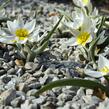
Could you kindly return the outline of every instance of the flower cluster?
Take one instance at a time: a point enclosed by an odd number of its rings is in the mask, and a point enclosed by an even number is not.
[[[36,56],[45,50],[48,44],[48,41],[58,26],[62,18],[60,19],[51,31],[47,34],[46,30],[43,35],[38,34],[40,33],[40,27],[38,26],[36,26],[36,22],[35,17],[33,20],[29,21],[25,21],[22,17],[18,16],[18,19],[14,19],[13,21],[9,20],[6,21],[7,28],[6,28],[2,26],[0,29],[0,42],[4,44],[9,44],[15,47],[15,48],[18,52],[18,55],[19,53],[21,57],[28,61],[33,61]],[[5,15],[5,10],[3,9],[4,10],[0,10],[1,18]]]
[[[33,61],[36,56],[44,51],[47,47],[50,38],[55,30],[61,28],[63,25],[72,35],[73,36],[61,45],[61,49],[65,49],[69,46],[74,48],[75,51],[79,49],[81,51],[82,55],[85,59],[85,62],[87,62],[87,65],[83,68],[83,72],[85,76],[89,76],[97,79],[99,82],[81,79],[70,79],[62,80],[55,82],[51,83],[38,92],[39,93],[54,87],[56,86],[71,85],[75,85],[82,86],[94,89],[95,87],[99,87],[104,91],[105,91],[109,98],[109,89],[100,83],[100,78],[102,78],[106,80],[109,85],[109,62],[108,58],[106,58],[107,54],[105,52],[105,47],[108,47],[109,43],[109,38],[106,36],[105,31],[108,26],[109,28],[109,22],[106,21],[106,17],[99,15],[98,10],[92,6],[91,1],[89,0],[73,0],[73,1],[75,5],[74,10],[73,10],[71,15],[61,10],[58,10],[62,16],[60,19],[56,17],[55,20],[58,19],[58,21],[50,32],[44,32],[44,34],[40,36],[39,34],[40,32],[40,27],[36,26],[36,18],[34,18],[30,21],[31,20],[25,21],[22,17],[18,16],[18,19],[7,20],[6,23],[6,27],[2,26],[1,24],[0,31],[0,42],[4,44],[9,44],[13,46],[13,44],[15,48],[22,58],[26,61]],[[5,14],[5,9],[0,9],[0,19],[4,18]],[[21,106],[23,107],[27,107],[29,103],[25,101],[25,104]],[[90,84],[86,85],[86,82]],[[93,84],[94,82],[95,86]],[[64,19],[63,17],[64,14]]]
[[[78,7],[74,7],[74,11],[73,11],[71,16],[68,17],[68,12],[67,14],[64,12],[60,11],[62,15],[63,13],[64,15],[66,20],[64,20],[63,25],[65,25],[69,30],[72,34],[73,35],[72,38],[68,39],[69,40],[62,44],[61,48],[65,49],[65,46],[67,49],[67,46],[76,46],[83,49],[80,50],[84,50],[83,55],[89,63],[92,62],[93,62],[94,66],[95,64],[96,66],[97,67],[92,70],[86,67],[84,71],[85,74],[92,77],[99,78],[109,74],[109,64],[108,66],[109,60],[104,57],[106,54],[103,56],[103,51],[105,52],[105,45],[103,48],[103,49],[99,47],[101,44],[101,47],[104,43],[104,45],[108,38],[107,37],[105,34],[105,32],[104,28],[106,23],[108,24],[108,22],[106,22],[105,18],[99,15],[98,11],[95,7],[94,9],[93,7],[90,0],[73,0],[74,4]],[[97,57],[98,57],[98,61],[94,58]],[[93,70],[97,69],[96,70],[96,71]],[[101,50],[102,52],[100,52]]]
[[[61,21],[61,25],[65,26],[72,35],[73,36],[61,45],[60,49],[64,49],[62,50],[68,49],[69,45],[71,48],[72,46],[75,51],[79,49],[81,51],[82,55],[84,58],[85,67],[83,68],[82,69],[83,75],[81,76],[86,77],[86,78],[78,79],[73,79],[75,78],[69,79],[65,79],[53,82],[47,85],[38,91],[36,94],[39,94],[47,90],[49,90],[55,87],[64,86],[69,85],[80,86],[93,89],[98,89],[102,90],[109,98],[109,62],[108,55],[109,52],[105,52],[108,47],[109,43],[109,39],[107,34],[106,36],[106,31],[105,31],[109,25],[109,21],[105,20],[108,18],[100,15],[99,15],[98,11],[95,7],[94,9],[93,7],[90,0],[73,0],[73,2],[75,5],[73,12],[72,10],[72,15],[68,15],[70,14],[59,9],[60,14],[64,15],[64,20]],[[97,81],[87,80],[87,76],[93,78]],[[103,83],[102,81],[103,79]]]

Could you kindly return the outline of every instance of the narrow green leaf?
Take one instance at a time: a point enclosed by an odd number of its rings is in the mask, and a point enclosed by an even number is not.
[[[91,44],[89,48],[89,56],[92,61],[93,61],[96,66],[97,66],[95,59],[95,52],[98,40],[99,40],[99,37],[97,38],[91,42]]]
[[[9,4],[10,1],[11,3],[11,0],[4,0],[2,4],[0,5],[0,9],[4,8],[5,7]]]
[[[54,27],[48,34],[41,42],[40,45],[41,45],[50,39],[52,35],[57,28],[63,17],[63,15]]]
[[[56,10],[58,11],[62,14],[61,15],[65,16],[67,20],[71,20],[72,22],[72,17],[66,12],[62,10],[58,9]]]
[[[109,96],[109,90],[107,89],[106,88],[106,87],[99,83],[95,81],[90,80],[76,79],[73,78],[69,79],[65,79],[52,82],[46,85],[40,89],[39,90],[39,91],[35,93],[36,96],[48,90],[51,90],[52,88],[64,86],[76,86],[83,87],[91,89],[94,89],[99,88],[105,92],[106,92],[107,96]]]
[[[101,32],[102,26],[104,25],[105,21],[105,17],[103,16],[100,24],[98,28],[98,30],[96,34],[97,38]]]
[[[32,52],[30,53],[28,53],[26,59],[27,57],[26,61],[29,62],[33,62],[35,57],[36,57],[36,53]]]
[[[44,42],[42,46],[41,46],[35,50],[34,51],[36,54],[37,55],[41,53],[46,49],[48,45],[48,41]]]

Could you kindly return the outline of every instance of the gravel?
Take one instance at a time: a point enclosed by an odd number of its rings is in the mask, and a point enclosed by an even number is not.
[[[35,93],[42,87],[46,84],[51,82],[52,81],[61,80],[59,79],[75,77],[76,78],[80,77],[80,74],[79,74],[74,70],[79,67],[82,68],[85,64],[81,63],[75,59],[75,52],[70,55],[71,53],[71,48],[67,48],[67,53],[65,53],[65,51],[60,49],[60,42],[65,41],[66,37],[65,36],[59,37],[60,35],[57,31],[53,36],[50,41],[49,48],[49,52],[48,50],[36,57],[35,58],[33,62],[28,62],[24,61],[14,49],[12,45],[8,45],[0,50],[0,109],[109,109],[109,99],[107,98],[103,101],[95,96],[93,94],[93,90],[76,87],[70,86],[60,87],[54,88],[51,90],[46,92],[39,96],[34,96]],[[55,23],[55,19],[53,19],[52,15],[50,18],[50,13],[54,13],[58,11],[55,10],[61,8],[65,10],[69,9],[70,12],[72,10],[72,6],[69,4],[61,3],[59,4],[54,2],[50,3],[46,2],[49,0],[32,0],[34,1],[28,0],[13,0],[13,2],[7,6],[6,11],[10,18],[13,18],[20,14],[20,15],[25,17],[23,18],[28,20],[33,18],[34,16],[33,12],[34,10],[36,14],[38,14],[36,19],[38,27],[39,26],[41,26],[41,34],[45,31],[50,31]]]

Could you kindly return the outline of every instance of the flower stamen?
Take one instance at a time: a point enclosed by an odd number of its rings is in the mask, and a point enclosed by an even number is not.
[[[29,33],[27,29],[21,28],[19,29],[17,29],[15,33],[16,35],[19,39],[19,40],[23,40],[29,36]]]
[[[84,33],[80,33],[77,37],[77,43],[83,46],[85,46],[85,45],[88,41],[90,37],[90,34],[87,32],[82,32]]]
[[[85,6],[88,4],[89,0],[82,0]]]
[[[109,73],[109,67],[107,66],[103,67],[102,69],[98,70],[103,73],[104,74],[105,74]]]

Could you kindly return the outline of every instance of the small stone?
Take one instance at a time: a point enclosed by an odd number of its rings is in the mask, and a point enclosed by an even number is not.
[[[45,65],[42,65],[40,69],[40,71],[44,72],[47,68],[46,67]]]
[[[14,61],[11,61],[7,63],[12,67],[13,67],[15,66],[15,62]]]
[[[84,89],[82,88],[81,88],[77,91],[77,95],[80,97],[81,97],[85,95]]]
[[[20,91],[16,91],[16,97],[22,97],[20,98],[24,101],[26,98],[26,96],[24,92]]]
[[[16,53],[14,51],[10,51],[9,54],[11,56],[12,56]]]
[[[33,75],[34,77],[38,78],[44,75],[44,73],[43,72],[39,70],[40,71],[36,71]]]
[[[16,59],[15,62],[17,66],[24,66],[24,61],[22,60]]]
[[[8,73],[3,69],[1,69],[0,72],[0,76],[5,75],[3,74]]]
[[[42,104],[46,101],[46,97],[42,96],[38,97],[40,98],[34,99],[33,98],[32,102],[38,104]]]
[[[42,104],[41,109],[56,109],[56,105],[49,101],[47,102],[45,102],[47,103],[43,105]]]
[[[9,45],[7,47],[9,51],[13,50],[13,46]]]
[[[26,108],[31,109],[40,109],[40,108],[39,104],[35,103],[35,104],[32,103],[28,100],[27,100],[22,104],[21,105],[21,109],[28,109]]]
[[[34,73],[35,70],[39,70],[40,68],[40,67],[39,63],[27,62],[25,65],[25,69],[30,70],[32,70]]]
[[[12,68],[8,70],[7,73],[10,74],[15,74],[15,72],[16,72],[14,68]]]
[[[50,68],[49,68],[43,73],[48,75],[49,74],[53,74],[54,73],[52,69]]]
[[[0,58],[3,58],[3,50],[0,50]]]
[[[26,92],[29,90],[28,86],[24,83],[19,83],[18,88],[19,91]]]
[[[11,57],[9,56],[9,52],[5,52],[3,56],[3,57],[6,61],[6,62],[10,61]]]
[[[74,109],[74,108],[71,108],[71,103],[68,102],[63,106],[62,107],[59,107],[57,109]],[[76,108],[75,109],[76,109]]]
[[[93,90],[91,89],[86,89],[86,95],[92,95],[93,94]]]
[[[11,79],[11,77],[5,76],[2,78],[2,80],[6,85]]]
[[[26,95],[28,96],[32,96],[36,94],[35,93],[38,91],[35,89],[31,89],[33,90],[29,90]]]
[[[60,100],[63,101],[68,101],[72,100],[72,96],[70,95],[66,95],[68,94],[61,93],[58,97],[59,102]]]
[[[12,89],[10,89],[5,91],[0,95],[1,99],[1,100],[5,105],[9,105],[12,100],[16,98],[16,90]]]
[[[33,83],[27,86],[31,89],[39,89],[41,86],[42,85],[38,82],[34,83]]]
[[[24,73],[26,74],[22,75],[21,80],[24,81],[28,81],[28,79],[32,77],[32,75],[28,73]]]
[[[26,80],[25,82],[28,84],[30,84],[36,81],[36,78],[35,78],[31,76],[31,77]]]
[[[18,68],[16,74],[21,76],[22,75],[23,75],[25,71],[21,68]]]
[[[56,104],[56,105],[61,106],[62,106],[66,103],[63,101],[58,101]]]
[[[13,109],[13,107],[9,106],[4,106],[6,107],[2,109]]]
[[[20,107],[20,104],[24,101],[22,101],[21,97],[19,97],[15,98],[15,99],[11,101],[11,105],[14,107]]]
[[[40,77],[39,80],[41,84],[45,84],[47,81],[49,77],[48,75],[44,75],[44,77]]]

